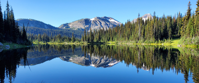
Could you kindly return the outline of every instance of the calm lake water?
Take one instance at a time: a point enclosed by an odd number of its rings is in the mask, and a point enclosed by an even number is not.
[[[180,48],[182,49],[173,49],[168,47],[146,46],[109,46],[105,45],[73,46],[75,45],[51,46],[47,45],[45,46],[36,46],[29,48],[24,48],[12,50],[5,50],[0,52],[0,77],[1,83],[59,83],[199,83],[199,49]]]

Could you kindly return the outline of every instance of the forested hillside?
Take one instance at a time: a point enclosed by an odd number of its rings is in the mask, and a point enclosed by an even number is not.
[[[34,27],[28,27],[27,30],[27,34],[38,35],[40,34],[41,35],[45,33],[49,36],[55,36],[61,34],[59,35],[65,36],[72,37],[72,33],[74,33],[74,36],[77,38],[81,38],[81,36],[83,33],[84,32],[79,30],[65,29],[45,29]]]
[[[176,15],[172,16],[167,16],[163,15],[162,17],[157,17],[155,13],[155,11],[152,18],[146,20],[142,20],[142,18],[140,18],[140,14],[138,14],[138,18],[136,22],[131,23],[130,21],[127,21],[124,25],[118,26],[114,28],[110,28],[107,30],[102,29],[97,31],[93,31],[93,32],[88,34],[85,32],[84,31],[84,35],[82,38],[83,41],[93,42],[97,42],[116,41],[129,41],[138,43],[139,42],[143,42],[147,43],[152,42],[157,42],[174,39],[175,38],[181,38],[181,42],[185,42],[188,44],[199,44],[199,0],[198,0],[196,6],[197,4],[197,7],[195,13],[191,13],[191,5],[190,1],[188,4],[188,8],[186,13],[187,14],[183,16],[180,12]]]

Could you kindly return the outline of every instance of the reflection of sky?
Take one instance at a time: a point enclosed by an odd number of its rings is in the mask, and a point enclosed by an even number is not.
[[[180,73],[178,75],[174,72],[172,70],[170,71],[166,71],[162,72],[161,70],[155,70],[155,74],[153,75],[152,76],[152,71],[147,71],[140,69],[138,74],[135,66],[129,65],[129,67],[127,67],[125,63],[122,62],[117,64],[112,67],[108,68],[97,68],[90,66],[83,66],[70,62],[63,61],[59,58],[52,59],[54,60],[44,62],[44,63],[33,66],[28,67],[20,66],[17,70],[16,77],[14,81],[14,83],[43,83],[41,82],[48,83],[184,83],[184,75]],[[189,78],[189,83],[193,82],[191,75]],[[5,83],[9,82],[7,78],[6,77],[5,82]]]

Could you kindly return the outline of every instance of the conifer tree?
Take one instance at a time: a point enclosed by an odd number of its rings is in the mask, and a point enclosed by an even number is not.
[[[194,35],[194,23],[193,25],[194,21],[193,23],[193,18],[190,18],[189,22],[186,29],[186,35],[190,37],[193,37]]]
[[[89,34],[90,38],[90,42],[93,42],[94,38],[91,27],[90,30],[90,36]]]
[[[1,8],[1,1],[0,3],[0,33],[2,36],[4,31],[3,24],[3,14]]]
[[[141,33],[140,20],[140,14],[138,14],[138,19],[137,19],[139,31],[138,34],[138,38],[139,36],[138,40],[140,40]]]
[[[0,39],[1,37],[0,42],[2,38],[3,39],[4,30],[3,23],[3,16],[1,6],[1,1],[0,4]]]
[[[22,39],[25,40],[27,39],[27,36],[24,24],[23,23],[23,28],[22,35]]]
[[[11,8],[10,14],[10,18],[11,28],[10,26],[11,30],[11,34],[12,32],[11,36],[13,37],[13,42],[16,43],[17,38],[17,34],[18,30],[16,29],[19,27],[16,27],[14,15],[13,9]]]
[[[191,4],[189,0],[188,7],[186,15],[186,23],[188,23],[189,19],[191,16],[191,6],[190,8]]]
[[[177,25],[178,35],[180,35],[180,29],[182,26],[182,16],[180,12],[179,13],[177,19]]]
[[[41,40],[41,35],[39,33],[37,38],[38,40],[39,43]]]
[[[199,14],[199,0],[197,0],[197,5],[196,3],[197,9],[196,7],[195,15],[198,16]]]
[[[83,41],[86,41],[86,29],[84,29],[84,32]]]
[[[16,29],[15,34],[17,38],[16,39],[16,44],[17,42],[17,41],[21,39],[21,35],[18,24],[16,21],[15,26],[15,31]]]
[[[73,34],[72,32],[72,36],[71,41],[74,42],[75,42],[74,32]]]

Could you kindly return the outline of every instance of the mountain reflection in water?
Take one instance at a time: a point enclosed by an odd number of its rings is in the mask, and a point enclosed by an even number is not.
[[[189,48],[174,49],[162,47],[150,46],[130,46],[132,47],[124,46],[115,46],[99,45],[101,46],[95,45],[82,46],[68,45],[58,46],[52,45],[48,45],[44,46],[40,45],[29,48],[28,48],[13,50],[4,51],[0,52],[1,57],[0,60],[1,67],[0,68],[0,74],[1,83],[5,83],[4,82],[5,77],[8,77],[11,82],[15,79],[16,75],[16,70],[18,66],[35,66],[44,62],[49,61],[55,58],[59,58],[64,61],[68,62],[72,62],[76,64],[78,64],[82,66],[92,66],[98,68],[102,67],[103,68],[112,67],[118,63],[120,62],[124,62],[127,66],[132,65],[134,65],[137,69],[137,73],[140,70],[152,71],[152,74],[155,74],[155,70],[161,70],[162,72],[171,70],[175,72],[176,74],[180,73],[184,74],[184,81],[187,82],[189,81],[188,77],[191,76],[194,83],[199,83],[199,55],[198,57],[199,52],[198,49],[187,49]]]

